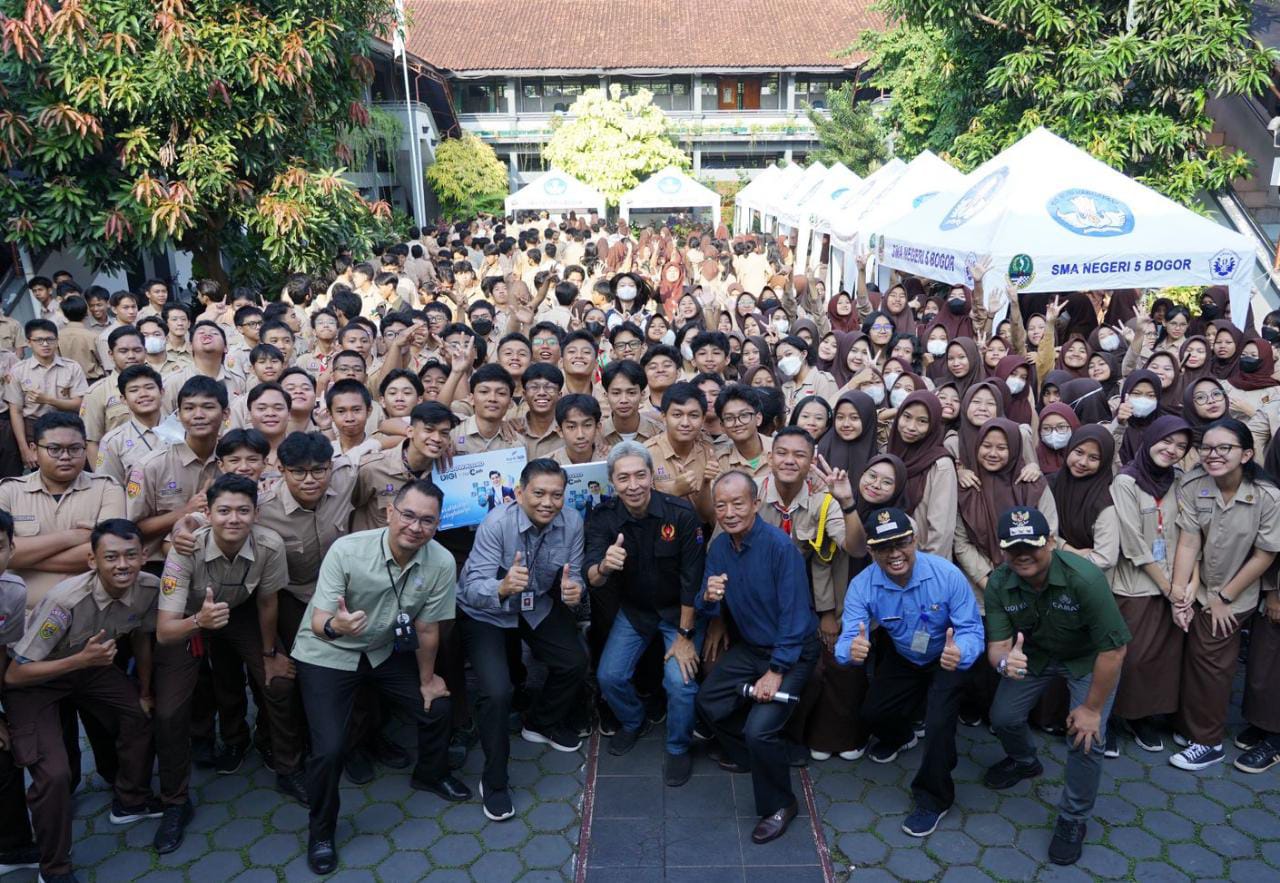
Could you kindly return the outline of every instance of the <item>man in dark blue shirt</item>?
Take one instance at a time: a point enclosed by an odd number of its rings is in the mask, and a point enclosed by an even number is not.
[[[696,603],[709,616],[721,616],[721,603],[728,607],[732,640],[729,648],[702,686],[697,699],[698,712],[711,724],[724,753],[721,765],[730,771],[751,771],[757,814],[762,817],[752,833],[753,842],[765,843],[782,835],[798,810],[790,782],[790,746],[782,733],[799,697],[817,662],[820,646],[804,560],[787,534],[756,516],[757,483],[746,473],[735,470],[718,477],[712,489],[716,520],[723,532],[710,543],[703,586]],[[752,697],[743,697],[743,686],[752,688]],[[739,711],[745,705],[751,705],[745,717]],[[786,694],[788,700],[774,700],[777,694]]]

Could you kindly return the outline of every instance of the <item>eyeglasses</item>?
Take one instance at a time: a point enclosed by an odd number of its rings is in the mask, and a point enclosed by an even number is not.
[[[731,414],[725,413],[721,418],[722,424],[726,426],[735,426],[744,425],[754,420],[758,412],[754,410],[750,410]]]
[[[1199,445],[1198,450],[1202,458],[1206,458],[1212,455],[1223,458],[1227,457],[1233,449],[1239,448],[1243,450],[1243,446],[1238,444],[1219,444],[1217,445]]]
[[[527,393],[553,393],[557,392],[559,388],[554,384],[550,382],[535,382],[530,384],[526,384],[524,388]]]
[[[557,345],[560,341],[554,336],[548,336],[546,337],[537,337],[532,339],[531,343],[535,346],[548,346]]]
[[[642,343],[639,341],[624,341],[615,343],[613,348],[618,351],[631,351],[638,350],[642,347]]]
[[[410,511],[403,510],[392,504],[392,508],[397,512],[400,517],[407,525],[416,523],[420,527],[425,530],[429,530],[434,529],[438,522],[438,516],[434,515],[418,515]]]
[[[33,345],[53,345],[57,343],[57,337],[39,337],[37,338],[28,338],[29,343]]]
[[[249,327],[253,328],[260,327],[263,323],[263,321],[259,319],[250,319],[242,323],[242,327]]]
[[[877,323],[870,326],[870,330],[875,331],[888,331],[892,330],[893,326],[889,324],[881,323]]]
[[[60,445],[36,445],[41,449],[45,450],[48,455],[55,460],[65,458],[70,459],[74,459],[85,454],[87,447],[83,444],[66,446]]]
[[[1193,403],[1203,405],[1211,402],[1224,400],[1226,397],[1224,393],[1220,391],[1214,391],[1207,393],[1198,393],[1193,396]]]
[[[317,480],[321,480],[327,476],[332,466],[327,464],[322,466],[314,467],[310,469],[298,468],[288,468],[285,470],[291,478],[297,481],[302,481],[309,477]]]

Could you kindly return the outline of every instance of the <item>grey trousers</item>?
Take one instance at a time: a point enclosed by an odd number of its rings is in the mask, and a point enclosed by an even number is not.
[[[1067,678],[1071,710],[1083,704],[1090,691],[1092,676],[1072,677],[1063,665],[1051,662],[1040,676],[1029,674],[1021,680],[1001,679],[990,714],[993,728],[1006,753],[1020,764],[1030,764],[1036,759],[1036,750],[1028,723],[1028,715],[1057,675]],[[1059,804],[1060,817],[1074,821],[1085,821],[1090,817],[1097,796],[1108,721],[1115,696],[1114,689],[1107,699],[1101,713],[1100,743],[1096,742],[1088,753],[1072,744],[1073,738],[1070,734],[1066,737],[1068,749],[1064,789]]]

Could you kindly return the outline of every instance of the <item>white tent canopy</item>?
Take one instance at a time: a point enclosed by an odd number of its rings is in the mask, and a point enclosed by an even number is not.
[[[850,221],[856,229],[855,247],[860,254],[867,254],[873,242],[875,234],[894,221],[910,213],[925,202],[941,193],[954,191],[961,188],[964,175],[929,150],[925,150],[908,162],[900,175],[880,191],[874,200],[867,201]]]
[[[601,217],[605,216],[607,207],[605,195],[559,169],[551,169],[505,199],[504,208],[506,214],[511,215],[518,211],[534,211],[545,210],[551,212],[583,211],[588,210],[597,212]]]
[[[651,211],[693,209],[706,209],[713,215],[713,227],[719,227],[721,199],[719,194],[697,181],[676,166],[670,166],[652,175],[623,196],[619,202],[620,217],[629,222],[631,211]]]
[[[793,176],[791,186],[786,189],[775,190],[772,198],[765,208],[766,217],[773,217],[773,226],[783,226],[793,229],[799,221],[794,208],[799,201],[808,196],[811,190],[819,185],[827,172],[827,167],[818,161],[805,168],[790,166],[800,171],[799,176]]]
[[[965,177],[967,189],[937,196],[883,229],[875,250],[883,265],[952,284],[972,284],[971,269],[980,256],[991,255],[991,266],[982,279],[987,291],[1006,288],[1020,292],[1059,292],[1180,285],[1225,285],[1229,287],[1233,315],[1243,321],[1248,309],[1253,256],[1248,238],[1182,207],[1040,127]]]
[[[774,185],[775,179],[782,175],[782,170],[775,164],[765,168],[738,192],[735,197],[735,213],[734,234],[741,235],[751,230],[751,213],[759,210],[765,195]]]
[[[895,157],[870,174],[840,198],[815,217],[815,231],[830,234],[827,286],[829,293],[850,288],[847,281],[852,279],[856,269],[855,251],[851,239],[841,236],[842,231],[852,230],[848,219],[860,212],[867,203],[875,199],[879,193],[896,181],[906,167],[903,161]]]
[[[821,213],[838,202],[861,182],[861,178],[841,163],[837,162],[829,168],[817,186],[813,187],[797,206],[798,222],[796,265],[814,270],[820,261],[822,233],[815,228]]]
[[[794,165],[780,167],[777,175],[771,177],[760,191],[752,194],[749,207],[761,214],[761,229],[767,232],[772,232],[776,217],[774,206],[793,190],[805,172],[801,167]]]

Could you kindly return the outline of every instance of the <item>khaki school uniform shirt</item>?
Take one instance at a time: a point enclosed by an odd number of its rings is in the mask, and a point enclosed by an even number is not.
[[[691,498],[700,492],[706,475],[706,468],[709,461],[717,459],[713,447],[703,439],[699,439],[694,442],[687,456],[681,458],[677,456],[665,432],[643,442],[651,455],[654,465],[654,487],[664,493],[674,494],[674,487],[681,472],[692,471],[694,484],[687,498]]]
[[[162,408],[165,413],[178,411],[178,395],[184,383],[199,373],[193,364],[164,375],[164,387]],[[223,383],[227,391],[229,400],[244,394],[246,382],[244,375],[234,371],[225,363],[220,369],[215,379]]]
[[[1255,461],[1261,463],[1265,458],[1265,453],[1268,445],[1280,427],[1280,397],[1273,397],[1270,401],[1260,406],[1253,416],[1248,419],[1247,424],[1254,438],[1254,452]],[[1198,453],[1191,449],[1188,454],[1196,453],[1198,463]]]
[[[256,592],[263,595],[273,594],[289,584],[284,542],[278,534],[268,528],[255,524],[245,542],[232,558],[228,559],[217,544],[210,526],[198,528],[194,533],[195,554],[188,556],[171,550],[166,559],[162,575],[158,610],[189,616],[195,614],[204,603],[206,588],[212,588],[215,602],[226,603],[233,608],[245,603]]]
[[[1199,586],[1195,598],[1201,606],[1207,606],[1210,595],[1218,591],[1235,576],[1255,547],[1268,552],[1280,552],[1280,491],[1270,484],[1254,483],[1246,477],[1239,486],[1230,504],[1225,504],[1215,482],[1205,471],[1203,466],[1196,466],[1178,485],[1178,530],[1194,534],[1201,542]],[[1230,609],[1236,616],[1253,612],[1258,606],[1260,583],[1256,581],[1236,595]]]
[[[453,436],[456,454],[466,454],[509,449],[523,446],[523,442],[518,438],[514,441],[508,441],[500,431],[491,437],[484,436],[480,431],[476,417],[472,415],[464,419],[462,423],[453,430]]]
[[[0,574],[0,648],[13,646],[19,642],[23,636],[26,619],[26,610],[27,588],[23,579],[13,572],[6,571]]]
[[[7,351],[12,352],[20,356],[25,345],[25,333],[22,325],[10,317],[0,314],[0,351]]]
[[[103,364],[99,361],[96,346],[98,335],[79,322],[71,322],[59,331],[58,350],[60,355],[77,363],[83,370],[88,380],[96,380],[103,376]]]
[[[949,458],[941,458],[930,467],[922,497],[910,514],[916,527],[917,550],[928,552],[947,559],[952,557],[953,540],[958,522],[958,486],[954,461]]]
[[[19,662],[63,659],[79,652],[93,636],[105,630],[103,641],[118,639],[135,631],[154,632],[160,578],[141,571],[136,581],[119,599],[113,598],[102,585],[97,573],[92,572],[64,579],[53,587],[32,613],[22,639],[12,650]]]
[[[125,517],[126,512],[124,491],[116,481],[104,475],[82,472],[60,498],[56,498],[46,489],[38,471],[23,477],[6,479],[0,483],[0,508],[11,513],[15,523],[15,538],[31,538],[40,534],[73,529],[80,523],[95,524],[107,519]],[[24,568],[13,571],[27,582],[28,590],[28,605],[36,605],[67,574],[42,571],[37,568]]]
[[[1158,585],[1142,568],[1146,565],[1156,563],[1171,581],[1178,536],[1178,495],[1176,482],[1159,501],[1140,488],[1132,476],[1121,474],[1112,481],[1111,492],[1119,535],[1120,556],[1111,575],[1113,594],[1129,597],[1144,597],[1162,594]],[[1164,544],[1163,557],[1158,562],[1155,555],[1157,542],[1161,537]]]
[[[839,386],[831,375],[816,368],[811,367],[803,382],[788,381],[783,383],[782,390],[786,403],[786,411],[788,415],[799,401],[811,395],[819,396],[832,405],[837,401],[839,394]]]
[[[758,479],[769,472],[769,456],[773,441],[772,437],[757,435],[763,447],[761,453],[753,460],[749,460],[740,453],[735,445],[725,436],[724,440],[729,444],[722,446],[713,441],[711,443],[719,464],[721,474],[731,470],[740,470]]]
[[[82,397],[88,392],[88,383],[84,371],[78,363],[61,356],[55,356],[50,366],[43,366],[33,357],[21,360],[11,369],[5,391],[5,401],[19,406],[24,416],[30,420],[55,410],[51,405],[26,402],[25,393],[29,390],[64,399]]]
[[[405,458],[407,441],[398,446],[367,455],[360,462],[353,488],[353,498],[354,514],[352,520],[352,530],[361,531],[387,526],[386,509],[403,486],[415,478],[429,476],[430,469],[417,475],[411,471]]]
[[[118,373],[112,372],[90,386],[82,401],[79,414],[85,425],[87,441],[99,442],[108,431],[119,426],[130,419],[130,410],[118,388]]]
[[[829,495],[820,488],[813,488],[807,479],[790,505],[784,507],[771,474],[762,480],[758,512],[765,521],[782,530],[785,516],[790,516],[792,541],[808,563],[813,595],[814,611],[819,614],[842,610],[847,585],[841,585],[835,580],[833,566],[845,553],[843,549],[846,531],[844,514],[839,503],[832,497],[823,516],[823,505]],[[820,524],[823,536],[821,544],[815,548]]]
[[[664,423],[645,413],[641,413],[638,428],[633,440],[643,443],[665,431]],[[626,440],[615,426],[612,418],[606,418],[601,422],[600,434],[607,447],[611,448],[620,442]]]
[[[51,298],[47,304],[38,306],[39,317],[51,321],[57,326],[60,332],[67,325],[69,321],[61,311],[60,301],[56,298]]]
[[[548,456],[556,450],[563,447],[565,443],[557,424],[553,419],[546,432],[540,435],[534,435],[528,427],[527,420],[524,428],[520,434],[521,441],[526,450],[529,460]]]
[[[130,418],[123,423],[107,432],[100,440],[95,471],[115,479],[123,486],[127,485],[129,472],[149,453],[166,445],[152,428],[144,426],[134,419]]]
[[[288,574],[287,590],[304,603],[310,600],[325,552],[338,539],[347,535],[353,510],[352,493],[357,477],[357,471],[344,457],[334,461],[329,487],[313,509],[303,508],[293,496],[285,482],[280,481],[259,498],[257,523],[278,533],[284,541]]]
[[[205,482],[216,478],[219,474],[214,453],[203,462],[185,442],[161,446],[140,459],[128,472],[125,488],[128,518],[137,523],[147,518],[181,509]],[[158,560],[162,539],[158,539],[149,544],[148,551],[153,560]]]

